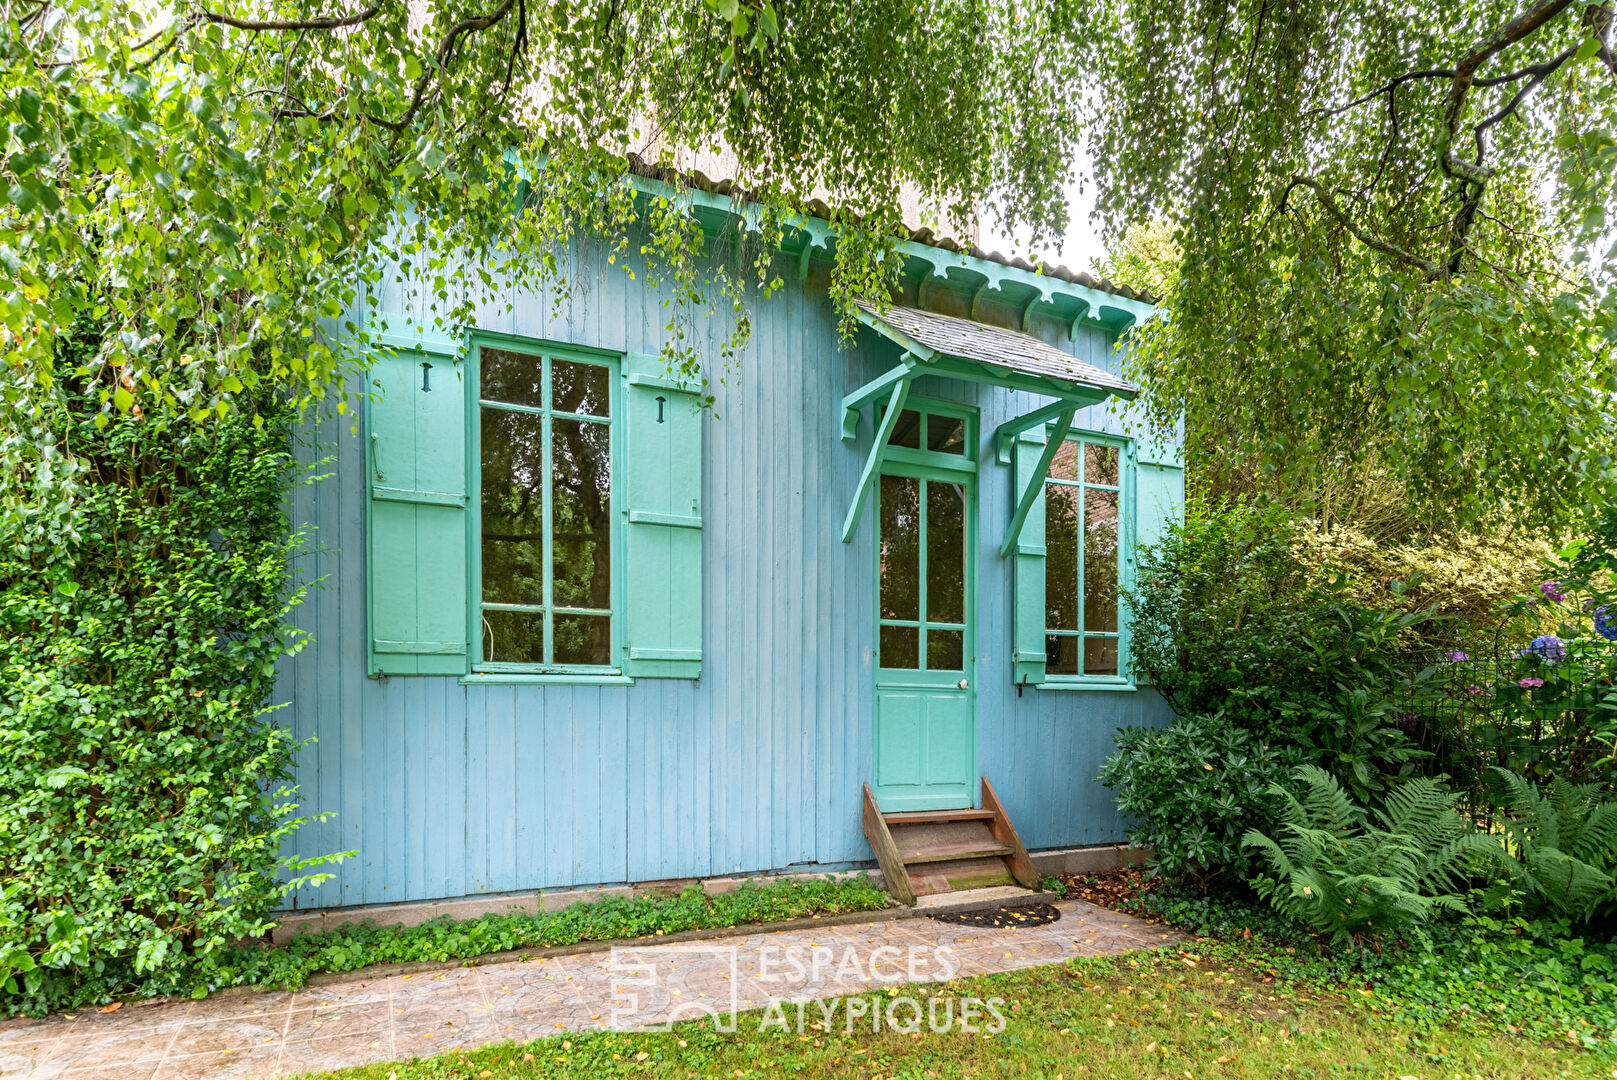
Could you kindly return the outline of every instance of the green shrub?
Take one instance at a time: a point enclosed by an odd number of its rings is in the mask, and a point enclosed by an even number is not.
[[[1282,802],[1272,789],[1300,759],[1300,750],[1267,745],[1259,735],[1236,726],[1223,717],[1195,715],[1178,719],[1166,728],[1134,727],[1120,730],[1116,737],[1117,752],[1103,764],[1098,780],[1114,791],[1119,810],[1130,819],[1129,842],[1154,850],[1157,871],[1170,879],[1185,879],[1203,893],[1218,883],[1243,876],[1250,858],[1239,846],[1243,833],[1272,821]]]
[[[1417,778],[1389,792],[1382,808],[1371,811],[1355,804],[1331,774],[1314,766],[1302,766],[1294,774],[1305,790],[1302,801],[1277,784],[1274,791],[1284,804],[1276,840],[1255,830],[1244,836],[1243,844],[1259,852],[1273,873],[1256,875],[1252,886],[1280,912],[1345,945],[1361,935],[1391,932],[1425,923],[1437,910],[1463,911],[1467,871],[1477,860],[1503,860],[1497,841],[1476,832],[1454,808],[1458,797],[1432,778]]]
[[[1299,746],[1315,762],[1330,770],[1359,799],[1379,797],[1394,780],[1410,775],[1421,751],[1398,725],[1399,716],[1435,689],[1432,669],[1413,669],[1407,643],[1412,633],[1432,618],[1432,611],[1373,610],[1346,599],[1344,579],[1316,580],[1294,550],[1301,533],[1283,510],[1236,501],[1218,504],[1191,500],[1183,527],[1172,527],[1161,542],[1140,548],[1135,586],[1127,596],[1133,619],[1131,657],[1137,675],[1157,688],[1181,716],[1221,713],[1234,725],[1255,732],[1266,742]]]
[[[1617,907],[1617,801],[1605,800],[1599,784],[1577,785],[1556,777],[1543,790],[1506,769],[1494,769],[1503,786],[1503,825],[1512,857],[1509,878],[1500,884],[1506,907],[1520,907],[1526,914],[1566,918],[1580,924]]]
[[[285,621],[303,592],[289,583],[288,562],[300,544],[285,515],[290,484],[300,473],[291,451],[292,414],[263,401],[257,420],[234,414],[205,426],[127,417],[106,424],[97,392],[69,387],[58,412],[39,421],[35,470],[0,477],[0,859],[0,987],[38,1003],[72,999],[81,980],[120,985],[179,970],[269,926],[266,916],[309,867],[282,859],[283,839],[299,825],[290,778],[294,743],[266,714],[278,663],[304,641]],[[75,503],[68,518],[37,501],[47,465]]]

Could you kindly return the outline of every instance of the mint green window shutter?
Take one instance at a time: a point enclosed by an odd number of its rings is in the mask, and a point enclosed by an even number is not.
[[[411,350],[376,359],[369,373],[372,394],[381,397],[368,403],[367,420],[369,495],[368,597],[370,626],[370,671],[377,675],[454,675],[467,673],[467,590],[466,401],[462,374],[449,355]]]
[[[667,376],[665,362],[656,355],[632,354],[627,358],[622,470],[626,483],[624,631],[626,649],[625,672],[633,677],[698,678],[702,656],[702,536],[701,491],[703,410],[696,389]]]
[[[1161,540],[1171,523],[1180,522],[1183,518],[1185,495],[1183,466],[1172,463],[1148,462],[1142,459],[1137,464],[1135,471],[1136,515],[1135,541],[1140,545],[1155,544]]]
[[[1042,479],[1018,538],[1013,556],[1013,681],[1018,684],[1037,684],[1045,681],[1047,656],[1045,634],[1046,576],[1045,497]],[[1023,491],[1033,480],[1045,443],[1041,431],[1020,433],[1012,447],[1016,491]]]
[[[1170,523],[1182,521],[1184,506],[1184,472],[1183,467],[1172,463],[1148,462],[1141,460],[1136,467],[1136,498],[1137,506],[1135,539],[1138,544],[1155,544],[1162,538]]]

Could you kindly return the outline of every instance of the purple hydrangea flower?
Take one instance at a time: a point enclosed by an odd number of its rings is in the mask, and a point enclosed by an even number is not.
[[[1559,663],[1565,661],[1567,654],[1566,643],[1556,635],[1542,635],[1534,639],[1522,653],[1523,658],[1535,656],[1550,663]]]
[[[1594,630],[1608,641],[1617,641],[1617,626],[1608,618],[1608,609],[1606,605],[1602,605],[1594,611]]]
[[[1567,594],[1562,590],[1560,581],[1544,581],[1539,588],[1544,597],[1552,602],[1559,603],[1565,600]]]
[[[1448,662],[1455,663],[1465,662],[1470,659],[1469,654],[1461,650],[1450,650],[1445,654],[1445,658]]]
[[[1412,712],[1405,711],[1397,714],[1395,721],[1397,727],[1407,733],[1413,732],[1416,726],[1417,718]]]
[[[1473,697],[1484,697],[1491,698],[1495,695],[1492,687],[1486,687],[1476,684],[1471,684],[1466,688],[1466,693]]]
[[[1526,689],[1532,689],[1544,686],[1544,679],[1537,677],[1525,677],[1517,681],[1519,687]]]

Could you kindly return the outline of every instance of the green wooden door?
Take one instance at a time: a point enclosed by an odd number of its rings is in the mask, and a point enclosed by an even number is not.
[[[920,465],[886,464],[878,489],[878,611],[873,793],[884,811],[893,812],[971,807],[974,799],[975,749],[972,612],[974,600],[974,476],[968,472]]]

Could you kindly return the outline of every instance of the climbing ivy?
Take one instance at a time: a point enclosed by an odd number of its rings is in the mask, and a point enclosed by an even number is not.
[[[78,461],[72,541],[18,538],[0,548],[0,880],[0,988],[53,1000],[90,974],[114,985],[190,964],[267,927],[266,915],[313,867],[282,858],[281,841],[301,823],[290,779],[294,740],[267,715],[279,661],[300,649],[305,637],[285,625],[304,589],[288,581],[287,566],[302,544],[285,515],[287,484],[306,474],[292,454],[293,409],[260,397],[253,406],[201,428],[177,416],[97,427],[92,380],[68,375],[57,387],[68,407],[50,414],[51,448]],[[60,339],[78,352],[93,352],[95,335],[74,330]]]

